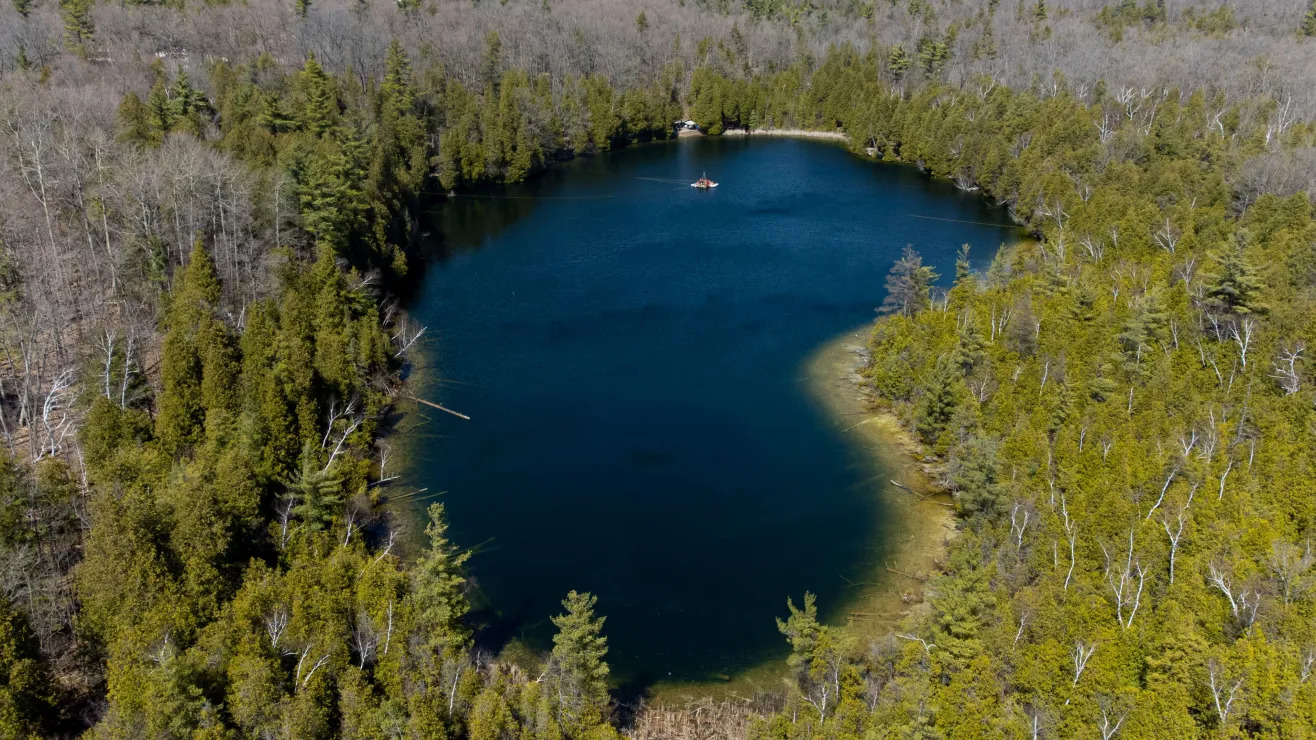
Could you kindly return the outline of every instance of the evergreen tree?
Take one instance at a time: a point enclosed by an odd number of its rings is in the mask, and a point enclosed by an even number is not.
[[[291,512],[312,532],[324,531],[330,528],[341,510],[344,499],[342,480],[331,473],[330,469],[320,467],[312,446],[309,442],[304,445],[298,474],[293,481],[288,482],[285,497],[291,505]]]
[[[448,539],[445,507],[440,503],[432,503],[428,509],[429,520],[425,531],[429,541],[428,547],[417,559],[411,570],[413,594],[417,612],[417,622],[429,649],[438,654],[456,655],[470,644],[470,632],[462,622],[470,607],[465,592],[467,582],[461,570],[470,556],[469,551],[462,551]]]
[[[1316,37],[1316,0],[1312,1],[1299,26],[1299,33],[1305,37]]]
[[[593,616],[597,598],[590,594],[571,591],[562,603],[567,612],[551,618],[558,630],[553,639],[554,644],[551,659],[556,669],[562,703],[558,708],[564,725],[570,728],[584,729],[604,722],[608,718],[609,702],[607,683],[609,668],[605,660],[607,649],[606,638],[601,634],[605,618]]]
[[[150,125],[156,139],[162,141],[165,135],[173,128],[175,107],[170,102],[166,84],[165,76],[162,70],[157,69],[154,82],[146,102],[146,107],[149,111]]]
[[[60,12],[63,21],[65,45],[79,55],[86,55],[86,45],[92,41],[95,31],[94,23],[91,13],[91,0],[59,0]]]
[[[54,689],[48,667],[42,659],[38,645],[25,616],[11,606],[7,599],[0,599],[0,736],[14,738],[33,738],[52,735],[49,725],[55,716]]]
[[[485,45],[483,61],[484,84],[496,87],[499,83],[502,73],[502,60],[501,41],[496,31],[490,31],[485,38]]]
[[[339,107],[335,83],[324,71],[312,53],[308,55],[299,79],[304,99],[304,105],[301,111],[301,121],[303,129],[317,135],[324,135],[330,132],[337,123]]]
[[[267,91],[259,94],[260,98],[260,112],[257,117],[257,121],[272,134],[279,134],[294,130],[298,124],[296,116],[289,111],[287,101],[275,92]]]
[[[887,294],[878,312],[884,314],[897,314],[908,317],[912,317],[930,305],[930,286],[939,277],[930,266],[923,265],[921,255],[907,244],[900,259],[893,265],[886,280]]]
[[[924,389],[916,410],[916,426],[925,443],[934,444],[947,429],[960,403],[959,375],[956,369],[950,362],[942,361],[937,366]]]
[[[947,296],[948,300],[953,307],[960,308],[966,306],[977,292],[978,288],[978,280],[973,271],[969,257],[970,245],[964,244],[957,253],[955,265],[955,277],[953,285]]]
[[[1159,342],[1163,342],[1168,324],[1168,316],[1162,308],[1158,290],[1153,289],[1135,299],[1133,313],[1124,324],[1123,330],[1117,337],[1123,349],[1126,369],[1132,372],[1143,372],[1142,361],[1145,353]]]
[[[277,337],[278,317],[274,307],[266,301],[251,307],[244,331],[241,336],[241,394],[245,407],[243,411],[243,437],[252,451],[255,475],[263,482],[286,480],[295,471],[301,446],[296,434],[292,416],[292,409],[284,392],[277,367],[280,359]]]
[[[521,733],[512,709],[503,693],[503,687],[501,681],[484,688],[476,699],[470,713],[469,726],[469,740],[502,740],[506,738],[527,736]]]
[[[387,49],[385,61],[385,73],[381,88],[381,107],[382,117],[393,118],[411,113],[414,105],[414,97],[411,84],[411,68],[410,61],[400,42],[394,40]]]
[[[118,111],[119,126],[118,137],[121,141],[141,146],[156,146],[162,142],[162,133],[153,120],[152,111],[135,92],[129,92],[120,105]]]
[[[202,115],[209,110],[209,102],[201,92],[192,87],[186,71],[180,66],[168,96],[169,116],[171,127],[178,128],[194,135],[200,135],[202,131]]]
[[[166,449],[176,454],[199,443],[203,436],[203,424],[207,421],[217,422],[235,409],[237,400],[232,391],[238,375],[232,336],[219,317],[220,284],[210,255],[198,238],[186,266],[176,278],[166,321],[168,328],[162,347],[161,370],[162,390],[158,402],[156,431]]]
[[[34,0],[12,0],[13,7],[20,16],[27,19],[33,4]]]
[[[791,653],[787,660],[801,685],[807,683],[810,670],[825,639],[824,634],[826,630],[817,619],[816,596],[807,591],[804,596],[803,608],[796,607],[789,596],[787,602],[789,615],[786,620],[776,619],[777,629],[791,645]]]
[[[1206,290],[1206,304],[1212,311],[1232,315],[1244,315],[1254,313],[1265,313],[1267,309],[1260,297],[1265,288],[1256,268],[1249,262],[1244,254],[1242,237],[1236,237],[1230,246],[1212,255],[1220,266],[1217,274],[1211,276],[1211,281]]]
[[[952,356],[952,360],[964,376],[968,376],[987,359],[986,343],[976,323],[970,319],[963,323],[958,333],[956,346]]]
[[[1000,478],[997,445],[990,440],[975,435],[971,435],[952,451],[949,465],[951,483],[956,492],[956,500],[961,511],[970,516],[982,514],[990,516],[1000,513],[1004,493]]]
[[[777,618],[776,623],[779,631],[791,645],[791,653],[787,661],[794,675],[796,687],[821,715],[832,708],[824,697],[832,696],[831,703],[837,702],[836,688],[842,677],[842,665],[844,660],[838,648],[833,631],[818,622],[815,594],[805,592],[803,608],[797,608],[788,596],[787,603],[789,615],[785,621]]]
[[[948,681],[951,674],[966,669],[971,662],[983,652],[983,633],[987,622],[992,616],[997,597],[992,592],[990,579],[993,562],[982,562],[974,556],[973,548],[956,548],[951,554],[951,575],[936,579],[935,597],[932,601],[933,616],[937,631],[935,642],[938,652],[950,657],[941,680]],[[968,698],[972,694],[960,694],[959,699]]]
[[[948,41],[936,39],[926,35],[918,41],[917,52],[924,74],[930,77],[935,77],[943,70],[950,57],[950,45]]]
[[[897,82],[903,79],[909,68],[911,63],[909,56],[903,45],[897,44],[891,50],[888,56],[887,65],[892,75]]]
[[[162,343],[161,372],[162,389],[157,404],[156,434],[164,448],[174,455],[201,442],[205,410],[202,397],[203,364],[197,341],[198,330],[219,299],[219,286],[210,257],[198,239],[187,265],[181,272],[172,293],[167,319],[168,330]]]

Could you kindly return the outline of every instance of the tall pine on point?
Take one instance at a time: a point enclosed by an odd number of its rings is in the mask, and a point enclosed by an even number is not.
[[[593,616],[597,598],[587,593],[579,593],[573,590],[562,603],[567,612],[551,618],[558,631],[553,640],[552,661],[557,671],[557,680],[562,701],[559,711],[562,723],[567,727],[583,730],[606,721],[608,717],[609,701],[607,682],[609,667],[605,660],[607,649],[606,638],[601,634],[605,618]]]
[[[462,570],[471,553],[462,551],[448,539],[445,506],[435,502],[428,509],[429,522],[424,529],[430,544],[412,567],[413,596],[417,612],[417,622],[429,650],[437,654],[457,655],[469,645],[471,635],[462,621],[470,607],[465,594],[466,581]]]
[[[900,259],[893,265],[886,280],[887,295],[879,309],[880,314],[897,314],[908,317],[912,317],[930,305],[930,286],[938,277],[931,267],[923,265],[921,255],[907,244]]]

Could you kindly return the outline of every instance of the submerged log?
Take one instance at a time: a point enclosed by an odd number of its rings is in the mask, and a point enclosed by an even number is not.
[[[445,407],[439,404],[410,395],[404,395],[405,398],[445,412],[458,417],[464,420],[471,420],[470,416],[464,414]]]

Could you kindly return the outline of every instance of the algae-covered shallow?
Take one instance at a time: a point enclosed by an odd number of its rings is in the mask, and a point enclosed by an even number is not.
[[[959,244],[971,243],[982,261],[1013,236],[1002,213],[906,167],[876,165],[833,144],[785,139],[693,139],[639,147],[567,164],[524,186],[449,200],[434,213],[436,241],[409,312],[431,331],[418,360],[425,370],[418,394],[470,415],[470,422],[425,409],[411,414],[406,476],[415,485],[442,492],[456,541],[477,550],[468,565],[477,585],[485,642],[547,647],[560,600],[572,588],[598,595],[615,675],[626,684],[719,680],[785,654],[773,617],[785,614],[785,597],[814,591],[828,620],[844,621],[890,555],[898,513],[874,484],[892,476],[870,450],[851,443],[831,410],[810,394],[806,358],[839,333],[870,319],[882,298],[885,273],[907,243],[947,275]],[[705,193],[687,186],[705,172],[721,186]]]

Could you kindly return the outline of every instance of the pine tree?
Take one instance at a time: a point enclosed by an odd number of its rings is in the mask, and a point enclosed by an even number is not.
[[[948,293],[947,298],[951,305],[958,308],[966,305],[976,293],[978,288],[978,281],[969,259],[970,245],[964,244],[957,253],[955,265],[955,276],[953,286]]]
[[[792,650],[787,662],[794,675],[796,687],[820,715],[831,710],[837,700],[836,691],[845,671],[841,667],[844,662],[833,631],[819,623],[814,593],[805,592],[803,608],[797,608],[788,596],[787,603],[789,614],[787,620],[776,619],[779,632],[787,638]]]
[[[313,446],[308,442],[303,447],[299,472],[293,480],[288,482],[285,497],[291,504],[291,513],[313,532],[325,531],[331,527],[342,506],[344,499],[342,480],[318,464]]]
[[[389,46],[386,54],[384,78],[380,88],[381,102],[381,117],[391,118],[410,113],[414,105],[414,95],[411,88],[411,77],[412,73],[410,61],[400,42],[394,40]]]
[[[930,266],[923,266],[921,255],[907,244],[900,259],[893,265],[886,280],[887,294],[878,312],[884,314],[897,314],[908,317],[913,316],[930,305],[930,285],[939,277]]]
[[[894,79],[898,82],[903,79],[910,66],[911,61],[907,52],[901,44],[897,44],[891,50],[888,56],[887,65]]]
[[[962,512],[969,516],[980,514],[991,516],[1000,512],[1004,492],[1001,484],[997,448],[993,441],[974,435],[957,446],[952,452],[949,465],[951,483],[956,493],[956,499]]]
[[[807,591],[804,595],[803,608],[797,608],[789,596],[787,600],[789,615],[787,620],[776,619],[777,629],[791,645],[791,653],[787,661],[801,683],[806,681],[810,666],[813,662],[823,638],[824,628],[817,620],[816,595]]]
[[[33,4],[34,0],[12,0],[13,7],[20,16],[24,18],[27,18]]]
[[[411,570],[413,595],[417,612],[416,621],[430,650],[437,654],[457,655],[470,644],[470,632],[462,622],[470,607],[465,595],[466,583],[462,568],[470,556],[470,551],[462,551],[448,539],[445,507],[440,503],[433,503],[428,510],[429,521],[424,530],[430,542],[424,553],[419,556]]]
[[[958,333],[956,346],[952,356],[952,360],[964,376],[968,376],[987,359],[986,343],[975,322],[970,319],[965,321]]]
[[[170,89],[168,102],[171,125],[194,135],[200,135],[202,123],[201,115],[209,109],[209,102],[201,92],[192,87],[186,71],[180,65],[174,82]]]
[[[1123,325],[1123,329],[1117,338],[1121,344],[1124,354],[1124,362],[1126,370],[1139,373],[1146,372],[1148,368],[1142,367],[1142,360],[1147,351],[1157,343],[1163,341],[1168,323],[1168,316],[1162,307],[1158,289],[1153,289],[1133,300],[1133,313]]]
[[[156,146],[162,142],[162,133],[155,124],[151,110],[136,93],[130,91],[124,98],[118,109],[119,141],[142,146]]]
[[[945,41],[935,39],[931,37],[924,37],[918,41],[917,52],[924,73],[929,76],[937,76],[950,58],[950,45]]]
[[[229,332],[217,318],[221,287],[210,255],[198,238],[186,266],[177,277],[166,319],[167,331],[162,346],[161,369],[162,390],[158,402],[156,431],[165,449],[175,454],[201,442],[204,423],[212,413],[231,411],[236,400],[232,390],[236,377],[236,366]]]
[[[46,725],[58,714],[54,702],[55,693],[48,667],[42,658],[36,637],[32,633],[26,617],[11,606],[7,598],[0,600],[0,675],[3,679],[0,683],[0,736],[16,738],[33,738],[54,735]]]
[[[925,388],[922,396],[916,408],[916,426],[923,440],[929,444],[934,444],[948,427],[960,402],[960,394],[958,389],[960,381],[958,372],[950,362],[944,361],[938,363],[937,367]]]
[[[551,618],[558,630],[553,639],[554,644],[551,659],[557,671],[556,679],[559,683],[559,693],[563,698],[559,711],[564,719],[563,725],[575,728],[588,728],[607,720],[609,703],[607,684],[609,667],[605,660],[607,649],[606,638],[601,634],[605,617],[595,617],[593,610],[597,600],[593,595],[572,590],[562,603],[567,612]]]
[[[94,22],[91,15],[91,0],[60,0],[60,11],[64,26],[64,35],[66,47],[78,54],[86,56],[86,45],[92,41],[95,31]]]
[[[938,652],[950,657],[950,664],[945,668],[952,673],[962,669],[983,651],[982,636],[986,621],[991,617],[996,598],[991,587],[990,576],[994,561],[985,563],[977,559],[972,548],[952,548],[950,575],[938,579],[937,593],[931,603],[938,632],[935,642]]]
[[[174,118],[174,106],[170,103],[164,72],[157,69],[156,77],[146,102],[146,107],[149,111],[151,128],[156,132],[155,137],[162,141],[165,135],[173,128]]]
[[[1299,33],[1305,37],[1316,37],[1316,0],[1312,1],[1299,27]]]
[[[485,47],[483,61],[484,84],[496,87],[502,74],[502,60],[501,41],[497,31],[490,31],[485,38]]]
[[[333,80],[324,71],[313,54],[308,54],[300,79],[304,100],[304,105],[301,112],[302,125],[305,130],[317,135],[328,134],[336,124],[339,111],[336,87]]]
[[[285,99],[273,91],[260,92],[259,112],[257,116],[257,122],[272,134],[279,134],[294,130],[297,126],[297,119],[288,109],[288,105]]]
[[[352,142],[348,139],[342,147],[330,137],[304,150],[304,159],[298,163],[295,173],[298,179],[298,195],[303,227],[314,239],[322,256],[327,251],[332,257],[345,254],[351,237],[361,223],[364,204],[360,188],[362,173],[347,149]]]
[[[1230,246],[1213,255],[1219,266],[1218,274],[1214,275],[1206,291],[1206,302],[1209,308],[1217,312],[1234,315],[1244,315],[1254,313],[1266,313],[1267,307],[1261,302],[1260,295],[1266,290],[1257,270],[1244,255],[1242,237],[1236,237]]]

